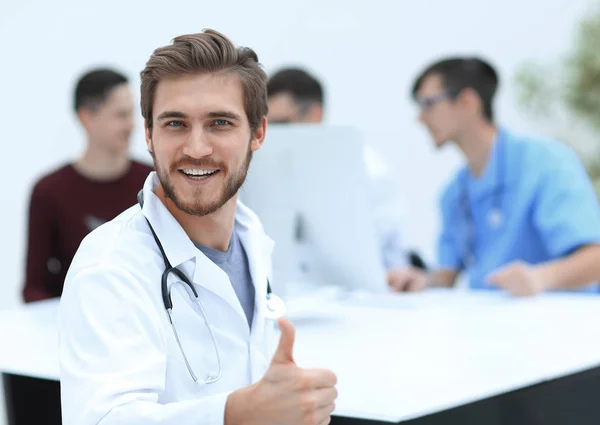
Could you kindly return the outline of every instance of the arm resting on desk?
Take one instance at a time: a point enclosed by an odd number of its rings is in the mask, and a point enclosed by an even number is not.
[[[563,258],[538,265],[536,269],[541,281],[545,282],[546,289],[567,289],[580,287],[595,282],[600,281],[600,245],[587,245],[580,248],[571,254]]]
[[[600,213],[596,194],[583,165],[575,153],[562,145],[561,147],[544,152],[545,158],[535,158],[544,165],[536,200],[533,206],[533,220],[536,228],[544,243],[546,251],[554,258],[558,259],[532,268],[542,284],[540,289],[561,289],[576,288],[600,280]]]
[[[587,245],[560,259],[536,265],[532,265],[522,262],[513,262],[495,271],[487,277],[487,281],[504,289],[513,295],[522,296],[534,295],[547,290],[558,289],[575,289],[594,282],[600,280],[600,245]]]

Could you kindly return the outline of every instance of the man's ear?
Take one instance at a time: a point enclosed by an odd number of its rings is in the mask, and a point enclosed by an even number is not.
[[[463,89],[460,94],[457,100],[462,107],[470,111],[479,111],[482,107],[482,103],[480,98],[476,91],[471,88],[467,87],[468,88]]]
[[[77,111],[77,115],[79,120],[84,128],[89,133],[92,127],[93,117],[93,111],[89,108],[85,107],[83,108],[79,108]]]
[[[307,122],[316,123],[321,123],[323,119],[323,113],[324,115],[323,106],[320,104],[316,103],[312,105],[311,106],[306,115],[306,120]]]
[[[262,147],[266,135],[267,123],[267,117],[263,115],[260,125],[254,131],[252,135],[252,139],[250,143],[250,149],[254,152],[258,150]]]
[[[148,121],[144,120],[145,137],[146,141],[147,148],[152,154],[152,128],[148,128]]]

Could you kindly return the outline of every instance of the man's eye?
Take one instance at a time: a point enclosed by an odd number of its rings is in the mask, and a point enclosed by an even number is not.
[[[217,126],[225,126],[230,125],[230,122],[226,120],[222,120],[222,119],[220,120],[215,120],[214,123]]]
[[[180,121],[176,120],[175,121],[171,121],[167,123],[167,126],[174,127],[180,127],[184,124]]]

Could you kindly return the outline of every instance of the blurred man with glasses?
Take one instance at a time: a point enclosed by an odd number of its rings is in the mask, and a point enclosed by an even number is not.
[[[419,120],[427,129],[437,148],[453,142],[462,152],[467,163],[449,183],[441,198],[442,230],[438,244],[438,270],[426,279],[403,281],[391,286],[398,291],[421,289],[434,286],[452,287],[461,272],[467,272],[470,289],[500,289],[517,296],[533,295],[548,290],[576,290],[597,292],[594,282],[600,281],[600,209],[592,185],[579,159],[572,150],[557,141],[517,134],[497,124],[493,112],[493,101],[498,85],[498,75],[491,65],[478,58],[457,57],[442,60],[427,67],[418,77],[413,86],[412,95],[420,110]]]

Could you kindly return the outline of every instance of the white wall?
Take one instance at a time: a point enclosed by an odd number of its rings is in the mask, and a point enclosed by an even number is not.
[[[116,65],[130,75],[137,91],[139,72],[154,48],[167,43],[176,35],[209,27],[222,31],[236,42],[254,47],[268,72],[287,64],[305,64],[322,78],[328,90],[328,122],[339,124],[351,123],[361,128],[370,142],[385,155],[397,172],[399,185],[407,202],[407,240],[433,260],[435,238],[438,230],[436,198],[441,186],[459,162],[459,155],[452,149],[434,152],[425,132],[415,121],[416,111],[410,101],[408,91],[415,75],[425,64],[443,54],[462,53],[482,54],[497,64],[504,80],[497,103],[498,115],[502,122],[523,130],[531,129],[516,110],[510,80],[515,67],[529,57],[552,58],[568,47],[574,22],[586,11],[586,0],[521,1],[515,0],[495,3],[472,0],[371,1],[319,0],[286,3],[277,0],[213,2],[180,0],[167,7],[167,2],[107,0],[101,2],[14,0],[0,0],[0,50],[2,57],[0,72],[0,117],[5,155],[1,169],[5,190],[0,200],[2,215],[0,230],[4,242],[0,247],[4,276],[0,285],[0,308],[17,303],[22,280],[27,199],[33,181],[41,174],[78,154],[83,146],[82,136],[70,108],[74,80],[87,67],[102,64]],[[142,134],[137,131],[133,148],[135,155],[147,159]]]
[[[0,202],[2,208],[0,257],[4,274],[0,287],[0,309],[17,303],[22,280],[27,199],[32,184],[37,177],[62,162],[78,155],[83,146],[82,135],[71,111],[72,88],[76,77],[88,67],[100,64],[116,65],[130,75],[137,91],[139,72],[154,48],[167,43],[176,35],[209,27],[222,31],[236,42],[254,47],[268,72],[288,63],[306,65],[321,77],[327,86],[329,123],[352,124],[361,128],[370,142],[385,155],[398,173],[398,182],[407,202],[407,239],[430,259],[434,257],[434,241],[438,230],[436,197],[444,181],[460,162],[454,149],[434,152],[425,132],[415,121],[416,111],[410,101],[408,91],[415,74],[428,62],[443,54],[460,53],[482,54],[497,64],[504,80],[497,103],[498,115],[502,122],[523,130],[531,130],[516,108],[509,80],[520,61],[531,57],[552,58],[567,48],[575,21],[587,10],[585,0],[522,1],[516,0],[495,3],[472,0],[369,1],[323,0],[284,2],[278,0],[213,2],[180,0],[167,7],[167,2],[108,0],[100,2],[83,2],[79,0],[0,0],[0,119],[4,153],[1,170],[5,187]],[[142,134],[137,131],[133,148],[136,156],[147,159]]]
[[[0,264],[3,274],[0,284],[0,309],[17,304],[23,275],[24,245],[27,200],[32,183],[41,174],[78,154],[83,146],[82,137],[70,108],[73,84],[80,72],[93,65],[106,64],[118,66],[130,75],[137,90],[139,72],[154,48],[167,43],[176,35],[209,27],[222,31],[236,42],[254,47],[268,71],[287,64],[307,65],[325,81],[328,95],[328,121],[337,124],[356,124],[390,161],[398,174],[398,182],[408,204],[407,239],[432,259],[438,226],[436,198],[441,186],[460,161],[454,150],[433,151],[426,134],[414,121],[416,112],[409,100],[408,91],[415,74],[428,62],[443,54],[460,53],[482,54],[497,64],[504,80],[497,103],[499,119],[504,123],[521,130],[531,129],[517,111],[509,80],[519,62],[532,57],[551,58],[565,50],[569,44],[574,23],[586,10],[586,0],[508,0],[501,2],[474,0],[365,1],[357,0],[250,1],[234,0],[223,2],[194,0],[162,1],[0,0],[0,130],[3,154],[0,170],[4,186],[0,200]],[[137,131],[133,148],[136,156],[146,159],[142,131]]]

